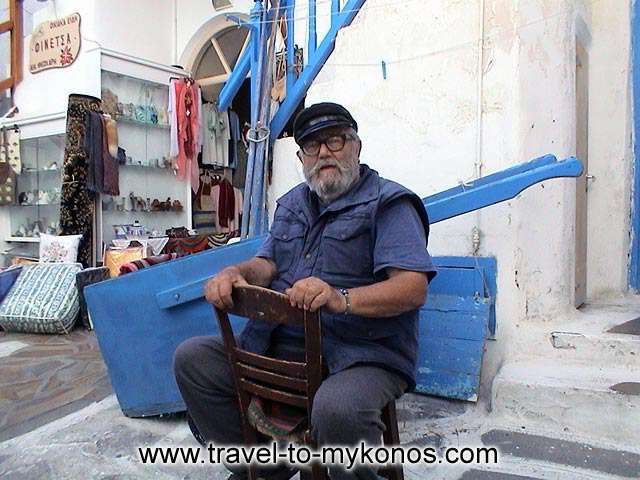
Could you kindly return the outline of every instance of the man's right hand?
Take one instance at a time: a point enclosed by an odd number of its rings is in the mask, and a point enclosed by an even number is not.
[[[242,286],[249,285],[241,273],[238,267],[234,266],[229,266],[224,269],[206,283],[204,292],[206,300],[210,303],[223,310],[227,310],[233,308],[232,294],[232,290],[235,285]]]

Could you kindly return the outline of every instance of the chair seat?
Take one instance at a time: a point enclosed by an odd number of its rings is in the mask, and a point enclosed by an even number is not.
[[[247,412],[247,418],[252,427],[261,433],[277,441],[286,441],[298,443],[303,443],[305,439],[305,435],[308,428],[306,411],[284,404],[274,402],[254,396],[251,400]]]

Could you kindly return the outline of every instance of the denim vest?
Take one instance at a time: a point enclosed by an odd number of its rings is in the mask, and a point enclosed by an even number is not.
[[[270,234],[278,273],[270,287],[281,292],[303,277],[316,276],[336,288],[350,288],[366,286],[387,278],[383,271],[375,275],[373,269],[373,253],[377,211],[387,204],[401,197],[409,198],[419,214],[428,240],[429,228],[427,213],[419,197],[401,185],[382,178],[376,172],[365,165],[361,165],[361,178],[352,189],[319,213],[315,207],[307,184],[299,185],[279,199]],[[394,317],[372,318],[355,315],[335,314],[322,310],[323,355],[331,374],[359,363],[375,364],[401,374],[412,389],[415,384],[418,343],[418,309]],[[242,348],[261,354],[266,352],[274,325],[264,321],[252,320],[246,326],[240,337]]]

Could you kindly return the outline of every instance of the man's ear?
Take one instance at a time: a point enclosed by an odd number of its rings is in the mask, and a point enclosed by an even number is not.
[[[362,149],[362,142],[359,138],[358,140],[357,157],[360,158],[360,156]]]

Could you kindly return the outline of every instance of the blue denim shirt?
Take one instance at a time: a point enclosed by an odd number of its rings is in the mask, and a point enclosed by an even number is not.
[[[381,178],[376,172],[365,165],[360,165],[360,180],[347,193],[328,205],[321,204],[305,183],[299,185],[279,199],[269,235],[256,255],[273,260],[277,268],[277,274],[271,285],[274,290],[283,291],[300,279],[315,276],[338,288],[351,288],[369,285],[387,279],[386,268],[390,267],[427,273],[430,280],[436,273],[427,248],[429,229],[427,214],[419,197],[397,183]],[[321,312],[323,335],[323,356],[331,374],[362,362],[379,365],[402,375],[412,389],[415,384],[418,341],[418,309],[394,317],[376,318]],[[257,353],[266,353],[274,328],[273,324],[252,319],[241,334],[241,347]],[[296,337],[303,334],[289,328],[279,332],[280,336]]]

